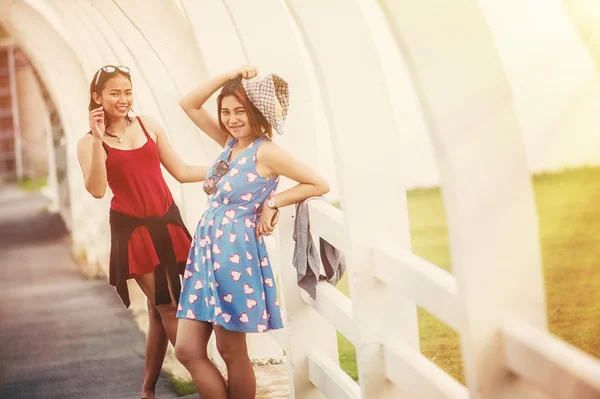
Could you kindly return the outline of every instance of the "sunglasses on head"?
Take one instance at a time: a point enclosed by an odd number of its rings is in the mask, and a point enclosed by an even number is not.
[[[220,159],[215,165],[213,169],[213,172],[212,176],[206,179],[203,184],[203,190],[207,195],[211,195],[215,191],[217,183],[220,179],[223,176],[229,171],[229,167],[228,163]]]
[[[126,66],[121,66],[107,65],[99,69],[94,85],[94,87],[96,87],[98,83],[101,73],[104,72],[110,74],[114,73],[118,70],[124,73],[129,74],[130,72],[130,68]]]

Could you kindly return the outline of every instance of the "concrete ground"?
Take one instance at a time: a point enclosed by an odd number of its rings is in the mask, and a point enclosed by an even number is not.
[[[13,186],[0,186],[0,321],[0,399],[138,399],[144,371],[144,337],[114,291],[105,280],[87,280],[79,273],[70,253],[69,236],[60,218],[43,211],[48,201],[39,194],[24,193]],[[157,387],[157,395],[162,399],[170,399],[178,397],[166,376],[162,374]]]
[[[26,193],[11,185],[0,185],[0,329],[0,399],[138,399],[144,371],[144,334],[139,330],[148,325],[143,313],[126,310],[112,287],[103,279],[87,280],[79,271],[71,255],[69,236],[60,217],[46,212],[47,199],[39,193]],[[255,366],[258,399],[289,399],[286,365]],[[157,396],[161,399],[179,398],[164,372],[157,385]],[[185,378],[187,373],[174,359],[170,347],[165,367],[181,378]],[[196,394],[184,399],[199,398]]]

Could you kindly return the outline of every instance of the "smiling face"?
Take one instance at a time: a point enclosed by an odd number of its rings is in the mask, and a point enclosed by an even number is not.
[[[272,128],[266,119],[252,103],[247,96],[240,79],[234,79],[225,83],[217,100],[218,116],[221,129],[237,139],[246,137],[248,138],[261,136],[272,137]]]
[[[233,95],[228,95],[222,98],[220,117],[222,123],[233,137],[237,139],[250,137],[256,135],[252,127],[246,110],[243,104]]]
[[[106,116],[112,119],[119,119],[127,116],[133,104],[133,98],[131,81],[126,77],[118,73],[106,80],[103,86],[101,93],[93,93],[94,101],[103,107]]]

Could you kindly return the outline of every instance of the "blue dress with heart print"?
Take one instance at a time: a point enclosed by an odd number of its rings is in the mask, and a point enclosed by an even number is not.
[[[268,179],[261,176],[256,169],[256,151],[266,138],[258,138],[239,154],[237,158],[229,161],[229,172],[219,179],[214,193],[208,197],[207,208],[198,224],[191,246],[183,279],[183,285],[177,314],[178,318],[209,322],[220,325],[228,330],[246,332],[262,332],[283,327],[281,312],[278,301],[275,280],[263,238],[256,239],[255,233],[263,203],[275,191],[280,177]],[[232,138],[210,169],[208,176],[212,176],[216,162],[220,160],[227,161],[237,140]]]

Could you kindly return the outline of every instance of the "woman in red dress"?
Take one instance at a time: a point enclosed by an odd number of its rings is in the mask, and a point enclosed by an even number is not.
[[[186,165],[173,149],[159,123],[147,116],[133,118],[129,116],[133,101],[130,71],[128,67],[108,65],[99,69],[90,85],[89,119],[91,131],[78,142],[78,157],[83,173],[86,190],[96,198],[103,198],[108,184],[113,194],[110,210],[111,248],[109,281],[116,289],[127,308],[130,303],[126,280],[134,278],[146,296],[150,320],[146,352],[146,372],[141,398],[154,399],[155,385],[159,376],[167,345],[167,338],[174,346],[177,329],[176,309],[181,288],[179,276],[184,271],[191,239],[161,172],[161,163],[174,178],[181,183],[201,181],[205,179],[208,167]]]

